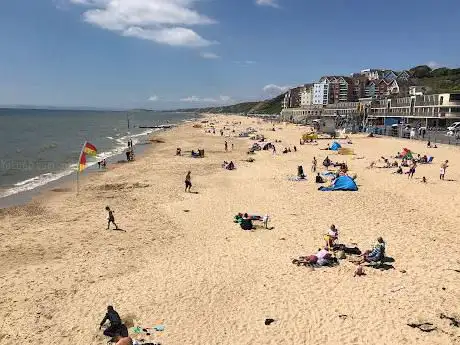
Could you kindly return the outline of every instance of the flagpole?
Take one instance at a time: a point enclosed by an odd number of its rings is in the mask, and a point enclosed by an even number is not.
[[[87,141],[85,141],[82,147],[79,157],[77,165],[77,196],[79,193],[79,184],[80,166],[81,158],[84,151],[84,149],[87,143]]]

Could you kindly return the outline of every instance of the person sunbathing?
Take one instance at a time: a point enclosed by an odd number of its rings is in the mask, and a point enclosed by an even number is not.
[[[227,170],[233,170],[235,169],[235,165],[234,165],[233,161],[230,161],[226,167]]]
[[[299,259],[295,259],[291,262],[298,265],[318,265],[323,266],[327,265],[331,263],[333,259],[332,256],[326,248],[323,249],[319,248],[317,253],[315,254],[304,257],[304,256],[299,257]]]
[[[251,217],[246,213],[245,213],[242,218],[240,224],[240,225],[243,230],[250,230],[254,229],[254,228]]]
[[[126,337],[122,336],[116,336],[112,339],[114,343],[115,341],[115,345],[133,345],[133,341],[131,337],[127,336]]]
[[[397,170],[394,172],[392,173],[397,174],[403,174],[403,171],[402,166],[399,166]]]
[[[378,237],[377,242],[377,243],[373,248],[372,250],[365,251],[363,254],[363,261],[366,262],[375,262],[380,261],[384,258],[385,252],[385,243],[382,237]]]

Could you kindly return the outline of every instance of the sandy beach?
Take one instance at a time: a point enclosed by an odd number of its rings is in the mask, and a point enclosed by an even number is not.
[[[318,146],[298,145],[304,128],[289,124],[277,124],[274,133],[269,123],[243,117],[208,115],[207,119],[217,125],[215,136],[187,122],[175,129],[155,135],[156,142],[131,164],[112,164],[106,172],[87,175],[82,182],[80,195],[66,188],[43,194],[27,205],[0,210],[0,344],[105,344],[107,340],[98,329],[107,305],[111,303],[124,319],[144,328],[162,324],[165,330],[142,338],[165,345],[194,344],[412,344],[423,345],[460,344],[460,329],[440,314],[460,319],[460,238],[458,231],[460,200],[460,149],[445,145],[434,149],[421,142],[387,138],[352,137],[355,156],[338,156],[332,152],[318,150],[330,141],[321,142]],[[339,229],[340,242],[368,250],[381,235],[386,242],[386,254],[394,258],[393,269],[384,270],[365,267],[366,276],[354,277],[355,265],[344,258],[337,267],[308,268],[291,264],[294,258],[315,253],[324,243],[323,236],[332,223]],[[312,157],[317,156],[319,171],[326,154],[334,161],[345,161],[357,176],[358,192],[319,192],[310,171]],[[367,168],[372,161],[396,155],[403,147],[435,157],[433,163],[419,166],[412,181],[405,175],[391,174],[395,169]],[[233,137],[251,125],[271,141],[278,140],[276,156],[270,151],[257,151],[252,163],[245,161],[252,139]],[[270,230],[243,231],[232,219],[239,212],[270,214]],[[124,231],[107,231],[107,204],[113,209],[116,221]],[[303,166],[308,178],[306,182],[289,181],[296,174],[298,164]],[[184,177],[190,169],[193,184],[192,193],[184,193]],[[430,322],[436,330],[425,332],[406,324]],[[205,158],[195,159],[184,151],[205,148]],[[440,163],[450,161],[445,181],[439,181]],[[237,169],[229,172],[221,167],[223,160],[235,162]],[[282,155],[282,148],[295,145],[298,151]],[[236,131],[226,130],[223,138],[218,132],[224,125]],[[177,146],[183,149],[183,156],[175,156]],[[268,317],[275,320],[271,325],[263,324]],[[224,150],[224,140],[229,142],[229,153]]]

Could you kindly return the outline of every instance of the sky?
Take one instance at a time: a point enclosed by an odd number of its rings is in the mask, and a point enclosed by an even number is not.
[[[316,81],[323,75],[346,75],[367,68],[385,68],[399,70],[419,65],[458,67],[460,54],[459,35],[460,7],[457,0],[421,0],[415,1],[393,0],[377,1],[357,0],[80,0],[1,0],[0,8],[0,105],[24,105],[78,107],[171,109],[227,104],[273,97],[291,87]]]

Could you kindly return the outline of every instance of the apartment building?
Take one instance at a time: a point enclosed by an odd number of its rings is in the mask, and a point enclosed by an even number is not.
[[[303,107],[307,107],[313,104],[313,97],[314,89],[313,91],[314,85],[312,84],[305,84],[300,94],[300,106]]]
[[[324,105],[328,104],[329,100],[329,83],[327,79],[324,79],[318,83],[314,83],[313,86],[313,90],[312,101],[313,105]]]
[[[404,119],[410,122],[423,120],[427,123],[434,123],[438,125],[447,125],[456,121],[460,121],[460,93],[425,95],[418,93],[418,95],[414,95],[403,97],[390,97],[382,99],[376,99],[368,98],[350,102],[341,102],[319,106],[311,112],[301,108],[283,110],[281,115],[291,117],[296,116],[319,117],[335,117],[340,116],[345,117],[354,116],[360,118],[366,116],[383,124],[392,119],[394,123]]]

